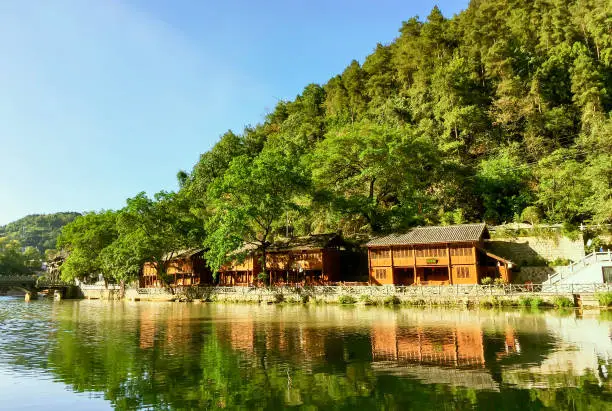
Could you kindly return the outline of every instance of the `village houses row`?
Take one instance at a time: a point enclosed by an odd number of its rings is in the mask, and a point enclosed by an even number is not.
[[[447,226],[419,227],[403,234],[392,234],[375,238],[364,245],[367,250],[367,260],[363,248],[357,247],[346,241],[338,234],[317,234],[278,241],[268,246],[265,271],[269,274],[271,283],[275,285],[327,285],[341,283],[366,283],[373,285],[423,285],[478,284],[485,277],[498,278],[508,283],[511,279],[512,263],[485,250],[485,240],[490,237],[485,223]],[[246,245],[235,253],[240,256],[221,268],[215,279],[203,258],[204,250],[192,250],[180,252],[167,263],[166,272],[170,278],[170,286],[183,286],[216,284],[223,286],[247,286],[260,284],[259,275],[263,270],[260,256],[255,246]],[[163,287],[154,264],[146,263],[141,271],[140,287]]]

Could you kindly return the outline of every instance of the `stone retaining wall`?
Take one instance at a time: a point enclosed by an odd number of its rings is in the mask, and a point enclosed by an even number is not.
[[[486,248],[495,254],[512,261],[516,264],[523,266],[532,266],[542,262],[543,260],[550,261],[557,259],[569,259],[575,262],[581,260],[585,255],[584,241],[581,234],[575,241],[562,235],[556,238],[522,237],[496,238],[486,241]]]
[[[512,305],[525,298],[539,298],[546,302],[551,302],[558,297],[565,297],[574,300],[576,295],[592,295],[596,292],[612,291],[612,286],[605,284],[584,284],[586,285],[519,286],[515,285],[497,286],[465,285],[441,286],[409,286],[405,287],[385,286],[367,286],[291,287],[258,288],[252,287],[188,287],[175,289],[173,293],[163,289],[127,289],[125,298],[134,301],[179,301],[268,304],[279,303],[326,303],[337,304],[343,302],[369,304],[442,305],[465,306],[490,302],[495,305]],[[119,289],[103,290],[90,290],[84,290],[85,298],[116,299],[119,295]]]
[[[524,267],[520,267],[520,271],[514,272],[512,274],[512,282],[516,284],[523,284],[529,282],[533,284],[540,284],[549,279],[549,277],[561,272],[566,272],[569,270],[568,266],[555,266],[551,267],[545,266],[528,266]]]

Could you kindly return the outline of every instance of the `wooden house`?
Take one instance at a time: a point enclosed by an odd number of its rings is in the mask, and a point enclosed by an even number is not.
[[[278,285],[289,284],[322,285],[341,281],[346,278],[343,261],[351,253],[349,244],[345,242],[339,234],[317,234],[281,240],[274,243],[269,247],[266,265],[267,271],[271,277],[272,283]]]
[[[282,239],[270,244],[267,250],[266,269],[270,276],[273,284],[278,285],[290,284],[319,285],[341,281],[346,278],[345,267],[353,267],[347,260],[355,257],[356,253],[351,251],[352,247],[337,234],[317,234],[307,236]],[[247,285],[257,283],[258,276],[262,270],[261,255],[254,246],[246,246],[235,253],[245,255],[243,262],[237,259],[222,267],[219,273],[219,285]]]
[[[261,271],[261,257],[256,253],[257,247],[251,244],[246,244],[234,253],[237,257],[219,269],[218,284],[222,286],[247,286],[256,284],[258,281],[258,276]]]
[[[490,237],[485,223],[447,226],[420,227],[403,234],[392,234],[374,239],[367,243],[368,253],[369,277],[370,284],[383,285],[387,284],[404,285],[418,284],[422,285],[477,284],[485,277],[500,278],[507,282],[511,281],[510,262],[489,252],[484,249],[484,240]]]
[[[170,281],[168,285],[173,287],[178,286],[207,285],[213,282],[212,274],[203,257],[204,250],[185,250],[174,253],[177,254],[166,261],[165,269]],[[140,278],[140,287],[145,288],[160,288],[165,286],[162,280],[158,278],[157,271],[155,264],[151,262],[146,262],[142,268]]]

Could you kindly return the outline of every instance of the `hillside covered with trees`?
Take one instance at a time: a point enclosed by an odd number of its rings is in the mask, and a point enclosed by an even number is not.
[[[82,214],[75,212],[59,212],[59,213],[36,215],[29,215],[4,226],[0,226],[0,237],[7,237],[12,240],[16,240],[24,247],[33,247],[43,253],[48,249],[54,249],[59,235],[63,226],[71,222]]]
[[[276,236],[284,235],[288,221],[293,234],[340,231],[349,237],[403,230],[418,225],[484,221],[496,224],[515,220],[571,224],[612,223],[612,20],[609,0],[473,0],[464,12],[447,19],[437,7],[423,20],[413,17],[402,24],[395,42],[378,45],[362,63],[354,61],[324,85],[310,84],[292,101],[281,101],[262,123],[247,127],[240,133],[227,131],[210,151],[203,153],[191,172],[179,172],[180,192],[159,194],[152,200],[141,194],[129,201],[125,210],[86,215],[64,229],[59,245],[73,251],[64,272],[79,276],[78,255],[90,264],[86,269],[109,273],[126,273],[124,263],[133,268],[145,260],[161,261],[165,252],[188,246],[207,246],[207,261],[216,268],[245,241],[257,244],[263,251]],[[97,241],[78,241],[83,235],[93,235]]]

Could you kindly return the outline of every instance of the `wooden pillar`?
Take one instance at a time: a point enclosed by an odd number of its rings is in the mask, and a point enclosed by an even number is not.
[[[446,245],[447,257],[448,264],[447,262],[448,269],[449,283],[449,284],[453,285],[452,278],[451,260],[450,251],[450,247],[448,242]]]
[[[476,284],[479,284],[480,280],[480,272],[478,264],[477,248],[474,246],[472,246],[472,250],[473,256],[472,254],[473,260],[473,266],[475,267],[476,275]]]
[[[372,273],[371,256],[371,250],[372,249],[368,248],[368,284],[371,285],[372,285]]]
[[[417,282],[417,275],[416,256],[416,248],[414,247],[412,247],[413,256],[413,260],[414,278],[414,284],[418,283]]]
[[[391,281],[393,285],[395,285],[394,268],[394,262],[393,247],[391,246],[389,247],[391,262]]]

